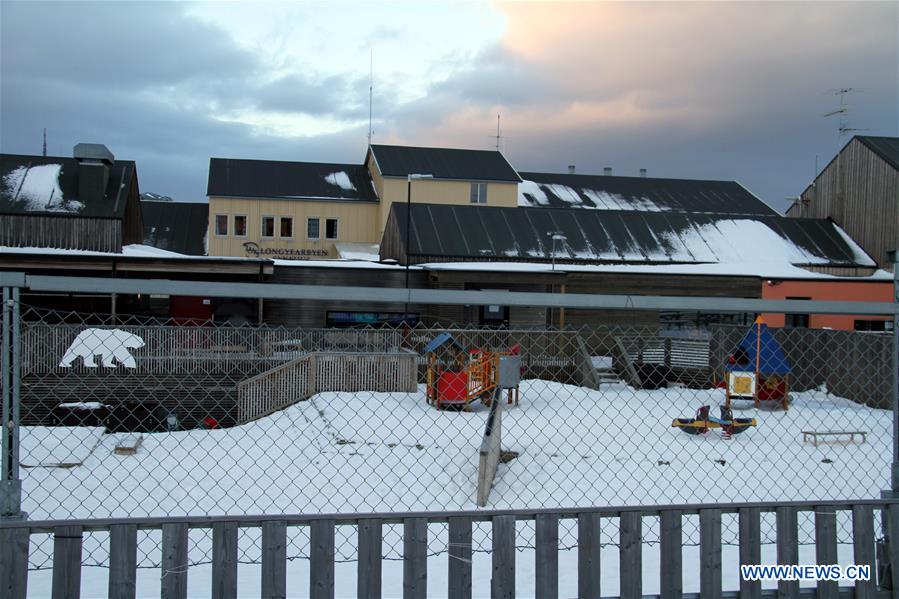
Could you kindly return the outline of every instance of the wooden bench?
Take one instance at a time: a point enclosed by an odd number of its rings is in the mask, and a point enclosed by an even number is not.
[[[819,437],[833,437],[848,436],[847,443],[854,443],[856,435],[860,436],[861,440],[861,443],[865,443],[867,432],[865,431],[802,431],[803,439],[803,444],[807,443],[809,438],[811,438],[813,446],[817,447],[819,443],[823,443],[823,440],[819,441]],[[840,439],[836,439],[836,441],[840,441]]]

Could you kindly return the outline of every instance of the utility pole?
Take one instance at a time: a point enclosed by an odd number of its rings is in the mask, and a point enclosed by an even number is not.
[[[43,127],[43,141],[42,156],[46,157],[47,155],[47,129]]]

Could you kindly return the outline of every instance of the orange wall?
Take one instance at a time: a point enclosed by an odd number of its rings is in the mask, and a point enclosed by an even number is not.
[[[823,281],[769,281],[762,280],[762,299],[785,299],[789,297],[807,297],[813,300],[835,300],[892,302],[893,286],[892,282]],[[861,315],[820,315],[812,314],[809,319],[809,327],[814,328],[828,327],[833,329],[854,330],[854,320],[888,320],[888,317]],[[785,323],[785,314],[764,314],[763,317],[768,325],[774,327],[782,327]]]

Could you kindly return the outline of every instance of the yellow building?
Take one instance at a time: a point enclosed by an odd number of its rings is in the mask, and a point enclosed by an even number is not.
[[[517,205],[519,176],[501,153],[494,151],[371,145],[362,165],[211,158],[207,194],[209,198],[208,254],[214,256],[255,256],[290,259],[340,258],[339,247],[349,248],[356,244],[378,244],[393,202],[479,205],[513,207]]]

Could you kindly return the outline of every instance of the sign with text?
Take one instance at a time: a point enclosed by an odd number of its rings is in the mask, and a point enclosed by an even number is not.
[[[243,244],[247,257],[254,257],[284,259],[303,260],[319,257],[328,257],[328,251],[323,249],[291,248],[263,248],[254,242],[246,242]]]

